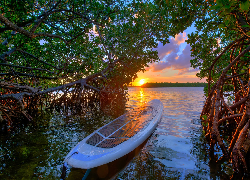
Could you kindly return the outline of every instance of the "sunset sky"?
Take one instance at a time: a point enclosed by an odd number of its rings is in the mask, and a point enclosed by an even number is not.
[[[195,31],[195,27],[190,27],[182,33],[181,33],[169,39],[170,43],[169,43],[164,46],[160,42],[157,49],[160,60],[160,62],[149,64],[149,66],[144,73],[140,72],[138,74],[138,78],[131,84],[138,87],[143,82],[173,82],[171,83],[179,82],[183,83],[188,82],[205,82],[205,79],[200,80],[200,79],[196,77],[196,73],[200,70],[194,69],[190,67],[190,60],[192,59],[191,54],[191,46],[184,41],[187,39],[187,35]]]

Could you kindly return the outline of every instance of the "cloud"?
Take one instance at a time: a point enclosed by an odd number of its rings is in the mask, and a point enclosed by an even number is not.
[[[178,57],[179,58],[174,60],[170,59],[170,60],[172,63],[172,68],[176,70],[184,69],[189,68],[191,64],[190,63],[191,58],[192,60],[191,55],[191,47],[188,43],[185,48],[182,52],[182,54]]]
[[[180,45],[180,44],[184,43],[187,38],[186,35],[185,31],[182,35],[182,33],[179,33],[179,34],[175,36],[175,40],[176,44]]]
[[[152,68],[149,66],[150,67],[145,67],[145,70],[148,71]]]
[[[180,69],[177,75],[183,75],[183,74],[196,72],[196,73],[200,70],[198,69],[182,69],[181,71]]]
[[[175,43],[175,39],[173,38],[171,38],[170,41],[170,43],[166,44],[163,46],[164,45],[160,42],[159,41],[158,47],[153,50],[157,50],[158,51],[158,55],[161,60],[167,55],[169,55],[171,53],[177,53],[179,49],[179,46]]]
[[[162,62],[152,64],[152,67],[150,69],[154,72],[158,72],[163,70],[167,68],[171,68],[171,64],[169,62],[161,61]]]
[[[167,69],[171,68],[174,70],[179,70],[179,74],[183,74],[185,73],[197,71],[197,70],[190,69],[191,64],[190,63],[191,58],[192,60],[191,53],[191,48],[189,44],[187,44],[181,53],[181,55],[179,51],[182,43],[184,43],[187,38],[185,33],[181,34],[176,35],[175,38],[171,38],[169,43],[164,46],[163,45],[162,43],[159,43],[158,47],[154,49],[158,51],[158,55],[161,61],[157,63],[152,63],[148,69],[149,69],[153,72],[159,72],[165,69]]]

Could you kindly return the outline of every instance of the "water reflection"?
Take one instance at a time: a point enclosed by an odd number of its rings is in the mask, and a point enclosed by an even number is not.
[[[147,88],[143,89],[135,88],[130,88],[129,91],[130,97],[133,101],[128,101],[128,106],[132,107],[140,104],[142,100],[141,95],[143,91],[143,101],[149,101],[153,99],[159,99],[163,102],[164,108],[162,119],[148,145],[133,161],[127,168],[118,175],[117,179],[129,179],[125,177],[132,177],[136,179],[215,179],[228,177],[232,173],[229,166],[227,173],[218,173],[214,176],[213,172],[218,170],[213,167],[211,168],[209,163],[209,159],[206,155],[206,144],[202,132],[202,128],[200,124],[199,116],[203,106],[204,101],[203,92],[203,88],[195,88],[191,87],[185,88],[173,88]],[[222,176],[222,174],[227,174],[227,176]]]
[[[203,88],[195,88],[191,87],[185,88],[147,88],[143,89],[137,88],[129,88],[129,100],[126,105],[127,109],[134,108],[145,102],[155,99],[159,99],[163,102],[164,108],[162,119],[154,133],[142,150],[124,169],[116,175],[115,179],[228,179],[232,172],[230,165],[226,164],[219,165],[209,164],[209,158],[206,152],[206,144],[203,137],[199,117],[204,101],[203,92]],[[20,131],[6,136],[0,135],[0,179],[60,179],[63,161],[68,152],[81,140],[95,130],[112,120],[99,111],[89,111],[83,116],[80,115],[67,117],[59,115],[48,116],[37,121],[32,126],[20,128]],[[68,178],[75,176],[77,173],[84,174],[73,168],[72,171],[68,171]],[[126,166],[126,163],[121,164]]]
[[[106,116],[100,112],[96,111],[94,112],[90,112],[83,116],[73,116],[67,117],[60,115],[55,115],[52,117],[44,117],[42,121],[40,118],[32,128],[32,124],[28,127],[20,128],[20,132],[13,133],[8,135],[0,135],[0,179],[60,179],[62,165],[64,158],[71,149],[74,146],[85,137],[95,130],[112,120],[112,118]]]
[[[140,102],[142,105],[145,101],[144,100],[144,95],[143,88],[141,88],[140,91]]]

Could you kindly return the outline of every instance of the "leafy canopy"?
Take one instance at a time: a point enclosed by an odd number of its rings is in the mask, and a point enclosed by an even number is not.
[[[157,47],[159,41],[163,42],[164,44],[168,42],[168,37],[183,31],[186,27],[190,26],[202,7],[202,1],[192,4],[191,1],[167,1],[145,2],[136,1],[84,0],[51,1],[39,0],[26,0],[22,1],[10,0],[1,1],[0,8],[0,18],[1,45],[0,43],[1,66],[0,68],[2,80],[14,83],[20,83],[32,86],[40,86],[44,89],[49,86],[58,86],[63,83],[72,82],[95,74],[97,78],[105,78],[115,86],[120,86],[128,83],[135,79],[137,71],[145,71],[144,67],[150,62],[159,60],[157,52],[152,49]]]
[[[194,22],[197,31],[189,35],[187,42],[191,45],[192,49],[192,56],[195,58],[191,60],[191,66],[194,68],[199,68],[200,72],[196,75],[201,78],[209,78],[209,70],[214,70],[212,71],[211,80],[215,83],[221,75],[223,69],[232,61],[233,57],[237,57],[242,50],[249,45],[250,29],[250,23],[249,19],[250,13],[249,9],[250,5],[250,1],[218,0],[216,1],[207,1],[203,3],[203,9],[205,9],[205,13],[198,17]],[[245,56],[241,58],[244,67],[248,67],[249,55],[245,55]],[[239,39],[243,46],[237,50],[233,52],[231,51],[233,47],[240,46],[239,44],[237,45]],[[216,58],[220,56],[220,58]]]

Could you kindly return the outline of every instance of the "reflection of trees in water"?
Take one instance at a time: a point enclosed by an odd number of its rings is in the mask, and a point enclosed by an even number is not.
[[[159,179],[157,180],[166,179],[178,179],[181,175],[181,173],[177,171],[173,171],[168,169],[166,169],[165,165],[160,162],[155,160],[155,156],[150,152],[153,151],[157,151],[158,155],[162,154],[161,153],[159,149],[159,147],[156,147],[153,142],[156,141],[156,136],[154,133],[141,151],[138,156],[136,156],[133,160],[116,178],[117,179]],[[160,147],[163,153],[166,148],[164,150],[164,147]]]
[[[10,132],[7,134],[0,134],[0,179],[29,179],[36,178],[55,179],[56,177],[60,177],[61,173],[62,165],[64,158],[69,151],[80,141],[95,130],[114,119],[106,115],[98,108],[87,109],[89,110],[85,114],[73,116],[74,115],[68,116],[57,114],[44,114],[43,117],[36,118],[32,123],[28,124],[30,126],[18,126],[15,132]]]
[[[153,157],[149,152],[145,152],[145,148],[133,161],[124,171],[117,176],[117,179],[125,179],[129,177],[129,179],[164,179],[165,176],[164,171],[164,165],[156,161],[154,161]]]
[[[196,165],[196,166],[199,170],[198,171],[199,174],[204,174],[202,173],[208,174],[205,172],[210,171],[210,178],[213,179],[229,179],[233,172],[232,173],[232,168],[230,164],[225,162],[226,161],[219,161],[215,162],[210,159],[209,154],[209,146],[206,142],[202,127],[198,128],[193,128],[191,132],[191,142],[193,146],[191,150],[191,154],[194,155],[197,160]],[[195,124],[199,125],[201,124],[201,120],[197,119],[194,119],[191,121]]]
[[[5,136],[1,136],[0,143],[0,179],[31,179],[34,174],[34,170],[38,165],[42,166],[45,165],[46,160],[48,157],[48,140],[41,131],[30,131],[28,128],[26,131],[17,133],[13,135],[9,134]]]

